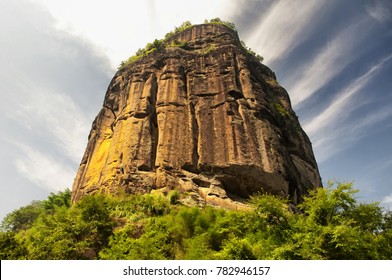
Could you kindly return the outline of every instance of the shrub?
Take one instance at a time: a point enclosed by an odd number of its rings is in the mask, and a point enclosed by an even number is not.
[[[230,211],[208,207],[202,209],[197,207],[186,207],[173,202],[176,192],[171,192],[168,197],[153,195],[132,195],[121,197],[114,197],[102,195],[87,196],[71,207],[63,204],[65,194],[50,195],[51,199],[20,208],[8,215],[3,225],[8,231],[0,233],[0,258],[5,259],[195,259],[392,259],[392,212],[383,210],[377,203],[357,203],[354,196],[356,192],[350,183],[336,183],[312,191],[299,206],[301,213],[295,214],[289,211],[287,200],[265,194],[252,196],[250,200],[252,208],[246,211]],[[46,212],[42,205],[51,205]]]

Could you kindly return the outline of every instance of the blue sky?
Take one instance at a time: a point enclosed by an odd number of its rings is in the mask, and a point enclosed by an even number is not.
[[[323,180],[354,181],[354,186],[359,189],[358,198],[364,201],[380,201],[384,207],[392,207],[392,2],[388,0],[322,0],[318,1],[296,0],[206,0],[190,1],[168,0],[133,1],[119,0],[97,1],[77,0],[0,0],[0,130],[0,218],[11,211],[34,200],[43,199],[51,192],[56,192],[71,186],[86,145],[92,121],[102,105],[106,89],[119,64],[148,42],[160,38],[187,19],[196,24],[215,17],[234,22],[241,38],[250,47],[265,58],[264,63],[276,73],[279,83],[286,88],[302,125],[310,137]]]

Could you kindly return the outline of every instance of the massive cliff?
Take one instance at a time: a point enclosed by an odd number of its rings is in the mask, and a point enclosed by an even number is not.
[[[309,189],[322,185],[310,142],[291,107],[288,93],[278,84],[274,73],[243,47],[235,31],[221,24],[203,24],[193,26],[166,39],[158,50],[152,51],[119,69],[109,85],[102,108],[92,125],[87,147],[74,182],[72,200],[77,201],[84,195],[97,192],[110,193],[137,193],[160,192],[164,194],[175,188],[181,195],[184,204],[208,204],[234,208],[241,206],[241,200],[256,192],[267,192],[286,196],[297,204]]]

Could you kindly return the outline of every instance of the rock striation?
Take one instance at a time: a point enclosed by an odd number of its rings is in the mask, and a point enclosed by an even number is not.
[[[148,54],[118,70],[108,87],[102,108],[92,125],[87,147],[74,182],[72,197],[73,203],[85,195],[98,192],[107,193],[142,193],[159,192],[165,194],[174,189],[183,195],[182,202],[186,204],[206,204],[232,208],[242,207],[242,200],[257,192],[266,192],[287,196],[296,205],[310,189],[321,186],[321,180],[310,142],[291,107],[289,95],[277,82],[274,72],[260,62],[243,47],[236,32],[226,26],[217,24],[203,24],[193,26],[165,40],[164,48]]]

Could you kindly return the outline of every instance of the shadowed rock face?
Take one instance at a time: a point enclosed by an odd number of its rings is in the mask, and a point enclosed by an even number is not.
[[[108,88],[102,109],[93,123],[87,147],[74,182],[72,200],[77,201],[84,195],[97,192],[110,193],[130,193],[167,192],[173,188],[186,195],[182,203],[217,205],[230,208],[242,207],[240,201],[253,193],[265,191],[290,197],[293,203],[298,203],[309,189],[321,186],[321,181],[309,139],[302,129],[291,107],[288,94],[277,82],[274,73],[245,50],[241,45],[237,33],[221,25],[204,24],[194,26],[168,39],[163,50],[148,54],[136,62],[120,69],[115,75]],[[175,46],[187,42],[186,49]]]

